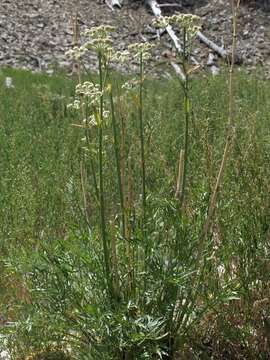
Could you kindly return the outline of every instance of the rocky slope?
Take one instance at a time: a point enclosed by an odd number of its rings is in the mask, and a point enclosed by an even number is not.
[[[52,72],[56,64],[62,67],[71,67],[64,54],[72,45],[72,31],[70,18],[72,14],[78,13],[80,28],[83,29],[103,23],[116,25],[119,30],[115,38],[115,43],[118,48],[122,48],[131,42],[140,41],[147,39],[152,41],[155,36],[152,25],[153,16],[149,10],[144,6],[142,1],[124,0],[121,9],[113,11],[101,0],[1,0],[0,5],[0,66],[7,66],[20,67],[35,70],[44,70]],[[238,49],[244,65],[251,69],[258,65],[264,65],[266,75],[270,77],[270,8],[267,1],[257,1],[256,7],[251,0],[243,1],[239,17],[239,36]],[[186,0],[180,1],[160,0],[159,3],[177,3],[178,7],[162,7],[163,12],[173,11],[190,12],[200,15],[203,20],[203,33],[218,44],[227,47],[231,43],[230,26],[230,0]],[[194,54],[202,65],[206,65],[210,50],[203,44],[196,40]],[[155,54],[159,62],[164,61],[163,56],[169,51],[173,57],[173,52],[170,48],[170,41],[165,34]],[[89,66],[95,66],[95,60],[91,57]],[[218,64],[220,60],[214,59]]]

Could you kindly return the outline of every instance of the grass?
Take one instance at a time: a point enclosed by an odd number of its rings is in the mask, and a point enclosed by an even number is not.
[[[220,164],[226,139],[228,112],[228,81],[226,73],[216,77],[200,77],[193,79],[190,95],[192,105],[189,121],[189,159],[183,208],[179,209],[175,188],[178,171],[179,151],[185,144],[185,117],[183,106],[184,93],[177,80],[153,80],[145,82],[143,104],[145,172],[145,190],[147,205],[147,217],[142,213],[141,134],[136,95],[131,95],[127,101],[115,96],[115,128],[109,124],[103,128],[102,166],[105,225],[114,300],[110,301],[107,296],[102,244],[99,234],[99,203],[96,199],[91,162],[98,168],[98,139],[93,131],[88,152],[84,151],[81,140],[85,135],[84,129],[73,127],[78,121],[77,115],[67,110],[67,104],[73,100],[75,81],[60,74],[53,77],[5,68],[0,74],[0,160],[1,168],[0,187],[1,289],[1,313],[9,320],[10,326],[5,329],[15,359],[19,354],[26,356],[32,351],[40,351],[71,344],[76,359],[141,359],[172,358],[178,350],[185,358],[264,359],[269,358],[269,226],[270,206],[268,201],[270,172],[269,99],[270,85],[255,75],[246,75],[244,71],[236,73],[236,139],[225,172],[213,221],[203,249],[203,266],[198,273],[195,265],[198,238],[206,218],[210,198]],[[118,92],[124,79],[115,74],[112,84]],[[5,76],[13,77],[14,88],[7,89],[4,85]],[[127,228],[122,231],[123,222]]]

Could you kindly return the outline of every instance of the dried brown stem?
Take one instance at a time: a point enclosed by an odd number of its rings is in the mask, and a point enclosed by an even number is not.
[[[235,129],[235,101],[234,78],[234,69],[236,49],[237,35],[237,15],[240,3],[240,0],[231,0],[232,11],[233,17],[233,34],[232,53],[230,62],[229,77],[229,111],[228,124],[227,137],[225,145],[222,159],[218,174],[216,180],[214,188],[210,201],[207,218],[203,228],[200,245],[199,244],[198,259],[200,260],[202,255],[204,240],[208,234],[212,224],[215,210],[216,209],[218,192],[221,185],[225,169],[229,158],[231,147],[233,146]]]

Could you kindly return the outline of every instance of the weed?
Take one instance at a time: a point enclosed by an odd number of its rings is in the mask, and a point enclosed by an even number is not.
[[[186,82],[147,79],[146,64],[150,48],[144,44],[131,47],[116,56],[123,61],[132,58],[137,61],[138,74],[127,79],[112,73],[110,65],[115,59],[107,26],[87,32],[88,39],[83,49],[73,49],[75,57],[90,49],[96,51],[99,73],[86,80],[80,72],[77,87],[73,80],[35,75],[20,71],[4,70],[1,77],[8,76],[13,79],[14,88],[1,87],[0,126],[2,175],[0,181],[1,191],[0,228],[3,276],[1,280],[2,305],[0,310],[9,326],[3,328],[13,356],[24,356],[50,348],[71,348],[71,355],[77,359],[172,359],[179,354],[188,358],[207,356],[214,358],[266,358],[269,354],[268,342],[269,302],[269,225],[270,207],[266,197],[269,192],[269,135],[269,84],[240,72],[235,74],[235,91],[227,92],[228,79],[225,73],[218,78],[193,77],[187,64],[188,53],[182,60]],[[233,148],[230,137],[231,130],[237,123]],[[229,102],[229,127],[227,126]]]

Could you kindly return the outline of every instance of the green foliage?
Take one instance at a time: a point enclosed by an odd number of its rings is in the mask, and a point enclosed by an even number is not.
[[[270,352],[266,345],[268,336],[265,330],[269,316],[267,304],[269,300],[269,225],[270,207],[267,198],[269,191],[269,116],[270,108],[268,83],[242,73],[237,74],[237,123],[236,140],[222,186],[214,221],[203,251],[203,265],[199,269],[196,260],[199,238],[207,213],[209,200],[223,150],[228,115],[227,106],[228,101],[226,76],[192,79],[189,137],[189,160],[185,199],[182,208],[174,197],[178,167],[179,148],[183,148],[185,116],[183,106],[184,92],[177,80],[145,81],[143,87],[144,154],[145,158],[146,214],[143,214],[140,139],[140,124],[138,120],[138,98],[135,91],[125,96],[120,88],[124,80],[115,75],[112,82],[115,111],[115,137],[111,118],[103,127],[103,189],[112,294],[108,294],[104,254],[100,233],[100,208],[93,177],[93,168],[98,169],[99,128],[91,128],[91,138],[87,146],[80,140],[86,136],[84,128],[77,128],[71,124],[81,124],[76,113],[67,111],[67,104],[74,100],[74,81],[60,76],[52,77],[5,69],[0,76],[0,84],[4,84],[4,76],[12,76],[15,88],[0,87],[0,160],[1,164],[0,195],[2,205],[0,209],[1,267],[3,275],[0,281],[2,301],[0,311],[8,318],[9,326],[4,329],[15,358],[48,348],[72,348],[71,354],[77,359],[172,359],[176,350],[191,358],[203,353],[218,359],[227,354],[236,359],[241,352],[248,358],[262,357]],[[120,187],[123,191],[125,220],[122,216],[116,153],[119,157],[121,174]],[[104,106],[111,107],[108,93],[104,98]],[[123,233],[123,220],[127,230]],[[96,170],[97,181],[101,177]]]

